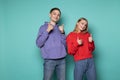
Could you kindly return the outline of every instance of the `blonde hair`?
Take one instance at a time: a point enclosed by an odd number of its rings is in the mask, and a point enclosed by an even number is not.
[[[88,20],[85,18],[83,17],[79,19],[78,20],[74,29],[74,30],[72,31],[77,33],[79,31],[78,28],[77,23],[81,21],[81,20],[85,20],[87,22],[86,29],[83,31],[81,32],[86,33],[88,30]]]

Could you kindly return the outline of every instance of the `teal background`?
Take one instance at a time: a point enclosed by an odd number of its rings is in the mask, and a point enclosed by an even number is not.
[[[120,27],[120,0],[0,0],[0,80],[42,80],[43,76],[43,59],[42,59],[38,48],[37,48],[35,43],[39,27],[46,21],[49,21],[49,10],[54,7],[58,7],[61,9],[62,13],[60,24],[64,23],[64,27],[67,34],[73,30],[77,20],[81,17],[84,17],[88,19],[89,23],[89,30],[93,35],[94,40],[96,45],[96,48],[94,52],[95,61],[97,73],[97,80],[120,80],[120,48],[120,35],[119,37],[120,31],[119,33]],[[72,57],[68,55],[66,59],[67,66],[66,69],[66,80],[73,80],[73,72],[74,66],[73,59]]]

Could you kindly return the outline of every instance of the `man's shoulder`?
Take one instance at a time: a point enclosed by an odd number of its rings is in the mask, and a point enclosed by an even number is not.
[[[43,22],[45,23],[41,25],[40,28],[41,29],[45,29],[47,27],[48,23],[49,22]]]

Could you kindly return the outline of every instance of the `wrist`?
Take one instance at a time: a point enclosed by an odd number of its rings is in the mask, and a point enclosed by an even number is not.
[[[61,31],[62,34],[66,34],[65,33],[64,29],[63,31]]]
[[[50,30],[49,29],[46,30],[49,34]]]

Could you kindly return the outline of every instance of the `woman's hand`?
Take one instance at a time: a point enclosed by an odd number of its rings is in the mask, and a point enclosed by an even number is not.
[[[82,45],[83,43],[82,39],[79,39],[77,36],[77,41],[79,45]]]
[[[91,33],[89,38],[88,36],[88,41],[91,42],[93,41],[92,35]]]

